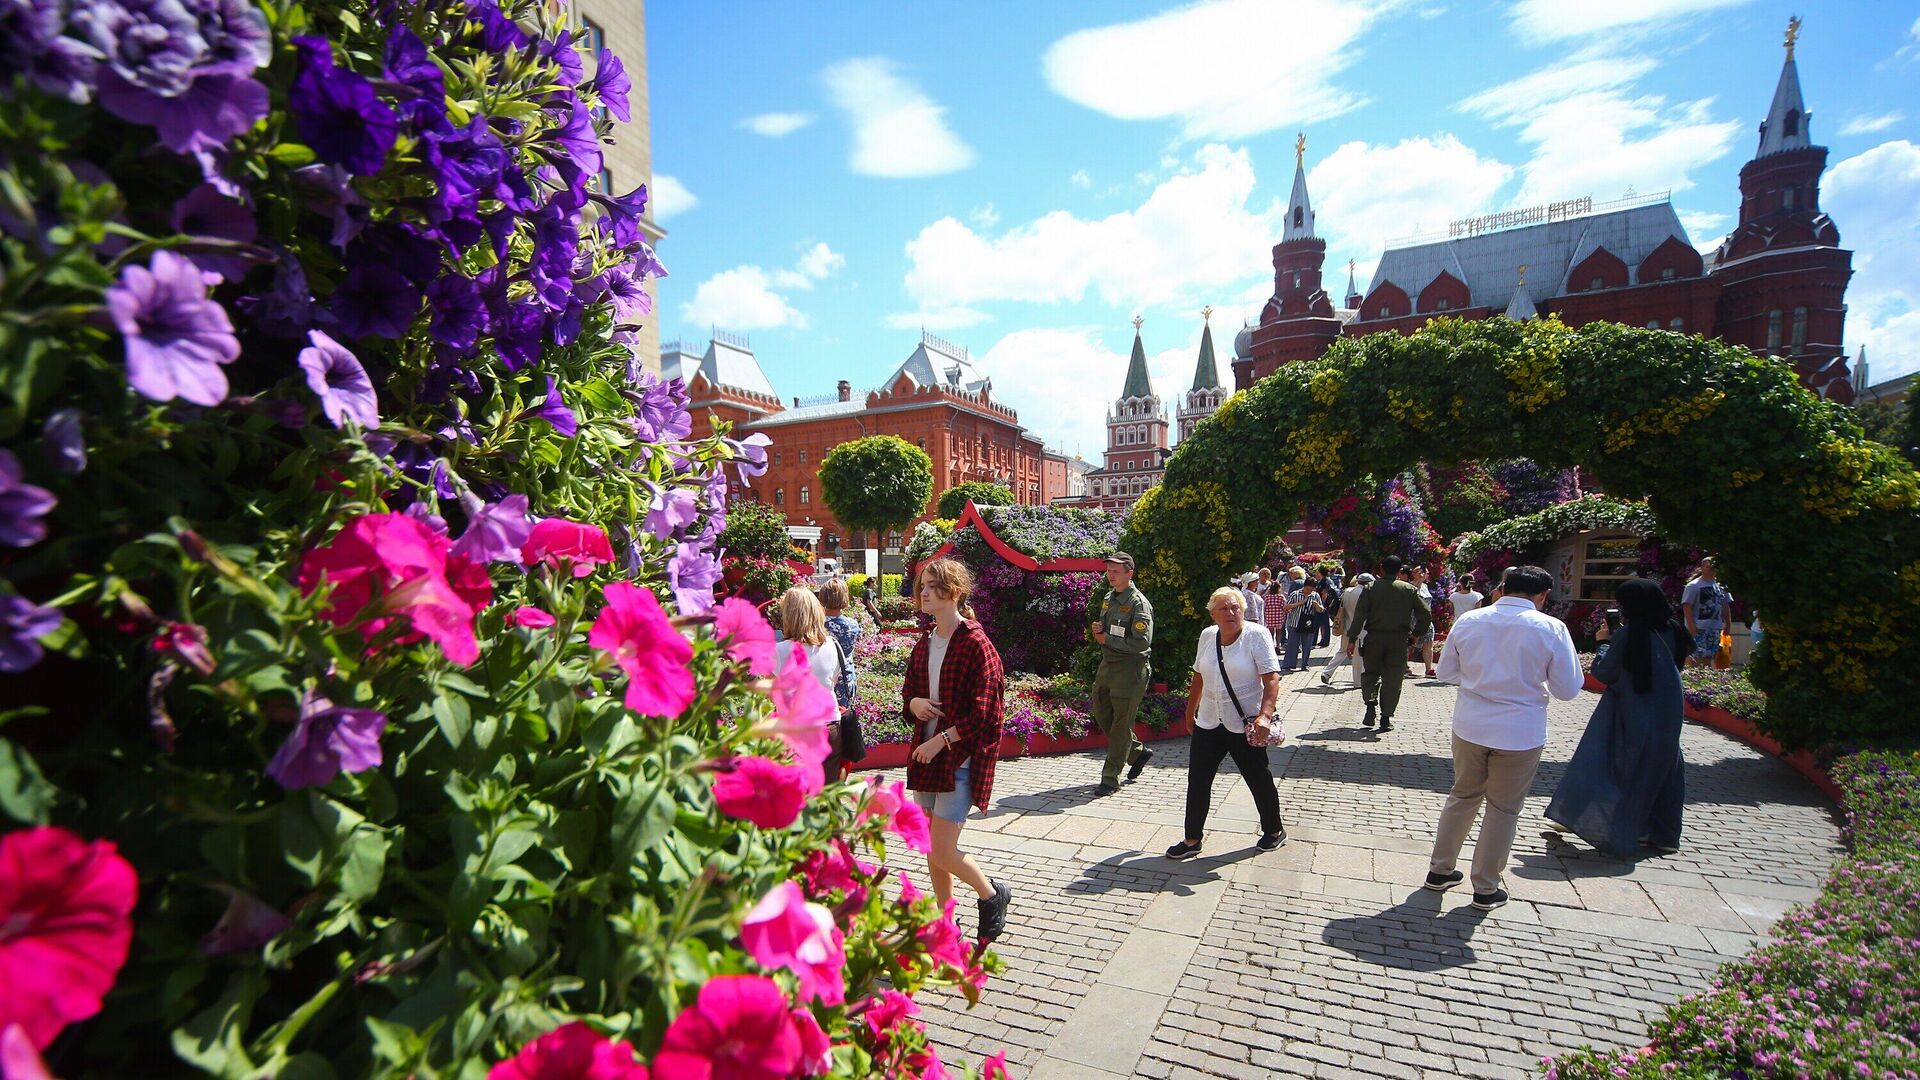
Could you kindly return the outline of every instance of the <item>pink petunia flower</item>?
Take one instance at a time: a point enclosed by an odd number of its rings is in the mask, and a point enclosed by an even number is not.
[[[693,646],[673,627],[652,592],[629,583],[616,581],[605,586],[606,606],[596,619],[589,633],[589,645],[611,653],[629,678],[624,704],[641,715],[676,717],[694,701],[696,690],[690,664]]]
[[[910,849],[924,853],[930,850],[931,844],[929,826],[925,811],[909,797],[903,781],[897,781],[889,787],[881,785],[876,777],[869,780],[868,800],[858,814],[856,822],[876,817],[887,819],[890,829],[900,836]]]
[[[832,1043],[809,1008],[797,1006],[791,1014],[793,1027],[801,1045],[801,1069],[807,1076],[823,1075],[831,1069]]]
[[[519,606],[507,617],[507,623],[512,626],[534,629],[550,627],[555,625],[556,619],[549,613],[536,607],[528,606]]]
[[[711,978],[702,986],[694,1003],[676,1016],[668,1028],[652,1066],[653,1080],[785,1080],[802,1065],[804,1047],[794,1022],[794,1012],[783,990],[772,979],[756,975],[730,975]]]
[[[796,820],[808,796],[821,789],[821,777],[818,769],[784,765],[763,757],[751,756],[733,759],[722,766],[713,779],[712,787],[717,807],[729,816],[746,820],[764,829],[785,829]]]
[[[35,1050],[47,1047],[67,1024],[96,1015],[127,957],[132,933],[131,913],[137,897],[137,874],[109,840],[89,842],[62,828],[41,825],[0,836],[0,973],[0,1031],[19,1024]]]
[[[1003,1050],[984,1060],[981,1065],[981,1080],[1012,1080],[1006,1061],[1006,1052]]]
[[[954,902],[949,900],[944,914],[938,919],[920,928],[917,934],[918,939],[927,950],[930,961],[937,966],[949,966],[964,972],[970,960],[969,950],[954,917]]]
[[[786,743],[798,763],[817,770],[832,751],[830,731],[838,718],[838,707],[833,695],[814,678],[802,647],[796,642],[789,643],[792,651],[773,682],[774,721],[756,728],[755,734],[776,736]]]
[[[736,661],[747,663],[751,674],[762,677],[774,674],[774,650],[777,642],[772,628],[753,603],[737,598],[729,598],[715,607],[713,630],[715,639],[723,642],[728,656]]]
[[[407,619],[412,633],[401,637],[402,643],[424,637],[434,640],[454,663],[465,667],[479,658],[472,626],[473,615],[491,600],[491,583],[484,570],[462,560],[450,560],[448,538],[406,513],[368,514],[351,522],[324,545],[308,552],[302,561],[298,579],[303,594],[311,593],[325,581],[334,587],[322,616],[335,625],[347,625],[366,614],[374,616],[361,627],[367,637],[378,635],[395,616]],[[378,609],[368,613],[367,608],[378,599]]]
[[[910,1068],[918,1069],[919,1080],[949,1080],[950,1075],[940,1060],[934,1047],[928,1046],[923,1050],[908,1056],[906,1063]]]
[[[512,1058],[494,1065],[487,1075],[489,1080],[649,1080],[649,1069],[637,1061],[634,1048],[627,1042],[610,1040],[581,1021],[574,1021],[530,1041]]]
[[[787,880],[775,886],[750,910],[743,923],[741,934],[742,947],[764,968],[787,968],[798,977],[801,999],[815,999],[831,1006],[845,1001],[844,970],[846,961],[842,936],[826,908],[809,902],[797,884]]]
[[[607,534],[598,526],[549,517],[535,524],[521,552],[523,562],[530,567],[543,563],[556,564],[563,562],[571,564],[573,577],[584,577],[591,573],[593,566],[612,562],[614,557]]]
[[[55,1080],[23,1028],[18,1024],[10,1024],[0,1030],[0,1080]]]
[[[877,1041],[884,1045],[895,1029],[909,1017],[919,1012],[918,1006],[911,997],[897,990],[888,989],[868,1000],[868,1006],[862,1015],[870,1031]]]
[[[830,847],[810,852],[799,866],[808,894],[816,900],[825,900],[832,892],[842,892],[855,904],[864,903],[867,890],[856,875],[856,871],[863,868],[845,840],[836,838]]]
[[[903,904],[910,905],[925,895],[914,886],[905,870],[899,870],[897,874],[901,890],[900,899]]]

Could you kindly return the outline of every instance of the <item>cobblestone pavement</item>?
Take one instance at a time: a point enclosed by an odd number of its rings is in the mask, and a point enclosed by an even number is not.
[[[924,1018],[948,1056],[974,1061],[1003,1048],[1018,1077],[1517,1077],[1538,1075],[1540,1057],[1580,1047],[1640,1045],[1651,1013],[1705,984],[1720,963],[1745,953],[1788,906],[1813,896],[1838,848],[1836,819],[1818,792],[1782,764],[1706,727],[1686,726],[1687,811],[1682,853],[1623,863],[1549,832],[1540,816],[1598,698],[1591,695],[1551,706],[1549,743],[1521,824],[1507,881],[1515,902],[1486,915],[1470,909],[1466,886],[1439,895],[1421,890],[1434,823],[1451,781],[1449,718],[1456,690],[1430,681],[1409,682],[1392,734],[1377,736],[1359,726],[1359,691],[1295,674],[1282,687],[1286,743],[1271,752],[1291,841],[1275,853],[1255,850],[1256,811],[1230,761],[1218,777],[1204,856],[1176,864],[1159,853],[1180,838],[1187,755],[1185,739],[1161,742],[1145,775],[1112,798],[1093,798],[1099,760],[1093,753],[1002,762],[991,815],[970,819],[962,845],[1015,890],[1007,934],[996,948],[1008,965],[971,1011],[960,996],[923,995]],[[972,904],[962,902],[962,926],[971,933]]]

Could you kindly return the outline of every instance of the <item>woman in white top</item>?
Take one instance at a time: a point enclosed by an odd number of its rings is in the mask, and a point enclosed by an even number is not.
[[[1227,587],[1214,591],[1207,607],[1216,625],[1203,630],[1194,662],[1186,713],[1192,731],[1185,817],[1185,840],[1167,849],[1168,859],[1184,859],[1199,852],[1211,801],[1213,782],[1222,759],[1230,755],[1250,790],[1260,816],[1262,834],[1256,845],[1261,850],[1274,850],[1287,840],[1266,747],[1254,745],[1248,738],[1250,725],[1266,731],[1276,743],[1280,733],[1273,715],[1279,688],[1279,662],[1271,634],[1264,626],[1247,622],[1244,601],[1238,589]]]
[[[1454,620],[1484,604],[1484,597],[1476,590],[1477,580],[1471,573],[1464,576],[1460,581],[1458,590],[1452,593],[1449,598],[1452,608],[1452,616]]]
[[[833,693],[842,675],[843,660],[839,646],[828,635],[824,608],[809,588],[795,586],[784,593],[779,602],[782,627],[781,640],[800,643],[806,656],[811,674],[829,693]],[[840,735],[837,721],[832,734],[833,751],[822,764],[827,783],[840,779]],[[792,650],[777,647],[774,651],[774,664],[776,675],[784,666]]]

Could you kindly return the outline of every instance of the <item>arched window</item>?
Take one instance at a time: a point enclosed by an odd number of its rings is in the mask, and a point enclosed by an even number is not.
[[[1782,312],[1778,309],[1768,311],[1767,350],[1777,350],[1781,347],[1783,326]]]
[[[1672,266],[1662,267],[1660,274],[1660,280],[1674,280],[1676,277],[1676,268]]]
[[[1793,311],[1792,334],[1792,345],[1795,352],[1801,351],[1806,344],[1807,326],[1807,313],[1808,309],[1804,306],[1798,306]]]
[[[1451,300],[1447,298],[1441,298],[1435,301],[1434,310],[1441,311],[1449,310],[1451,306]]]
[[[1788,187],[1782,190],[1782,207],[1787,210],[1792,210],[1796,208],[1797,204],[1798,189],[1795,187]]]
[[[1684,330],[1684,320],[1680,318],[1675,318],[1670,320],[1669,327],[1672,331],[1679,332]]]
[[[1303,227],[1304,217],[1304,209],[1296,206],[1293,210],[1293,227],[1298,228]]]
[[[1796,136],[1800,134],[1801,113],[1797,110],[1789,110],[1784,119],[1784,136]]]
[[[801,486],[799,489],[799,504],[803,506],[810,505],[810,490],[808,486]]]
[[[785,501],[785,491],[783,487],[776,487],[774,490],[774,501],[775,505],[784,505]]]
[[[1605,284],[1604,278],[1600,276],[1593,276],[1590,280],[1588,288],[1591,290],[1598,290],[1603,288]]]
[[[1300,273],[1296,271],[1292,276],[1292,287],[1295,289],[1300,289],[1302,279]]]

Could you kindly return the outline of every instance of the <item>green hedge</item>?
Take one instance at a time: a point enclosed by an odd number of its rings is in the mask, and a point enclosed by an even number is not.
[[[892,597],[896,598],[901,597],[902,574],[883,574],[880,579],[879,594],[882,599]],[[855,603],[859,602],[869,576],[863,573],[847,574],[848,587],[852,599]]]

